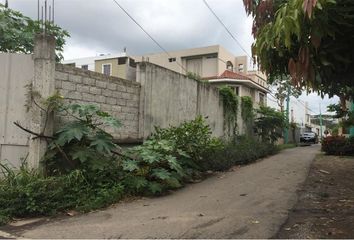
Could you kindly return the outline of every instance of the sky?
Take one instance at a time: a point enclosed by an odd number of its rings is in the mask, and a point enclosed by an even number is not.
[[[220,44],[236,56],[243,55],[251,55],[251,46],[253,39],[251,33],[252,19],[246,16],[242,0],[207,0],[207,2],[239,42],[242,48],[234,41],[223,27],[211,13],[202,0],[117,0],[142,27],[168,51]],[[128,55],[139,55],[163,51],[111,0],[55,0],[55,22],[64,29],[68,30],[71,36],[67,41],[63,54],[65,59],[95,56],[101,54],[113,54],[122,52],[126,47]],[[297,122],[303,121],[305,112],[304,107],[300,102],[307,102],[311,114],[318,114],[321,102],[321,112],[325,114],[327,104],[338,103],[338,98],[327,98],[322,99],[316,94],[304,94],[298,100],[292,99],[290,107],[294,112],[294,117]],[[8,0],[10,8],[17,10],[30,17],[37,18],[37,0]],[[278,107],[273,98],[268,96],[268,106]]]

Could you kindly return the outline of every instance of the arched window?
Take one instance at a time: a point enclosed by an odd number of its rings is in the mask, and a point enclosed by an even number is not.
[[[232,65],[231,61],[227,61],[226,66],[227,70],[232,71],[233,71],[233,63]]]

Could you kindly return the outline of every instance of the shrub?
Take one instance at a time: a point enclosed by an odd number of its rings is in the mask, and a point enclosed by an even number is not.
[[[244,136],[237,136],[232,141],[228,143],[222,148],[216,151],[208,152],[206,155],[206,160],[203,166],[203,170],[212,170],[221,171],[226,170],[235,165],[242,165],[251,163],[260,158],[276,153],[277,149],[273,144],[268,143],[264,143],[252,138]]]
[[[263,142],[268,142],[273,144],[276,140],[282,136],[282,131],[283,129],[286,125],[286,121],[284,116],[283,113],[279,112],[272,108],[264,106],[260,106],[260,107],[257,111],[257,117],[255,120],[255,127],[257,131],[257,134]]]
[[[50,215],[67,210],[74,209],[85,211],[106,206],[119,200],[123,195],[123,186],[118,182],[111,179],[104,181],[96,181],[99,179],[89,181],[84,171],[76,170],[64,175],[58,176],[45,177],[37,172],[29,170],[25,167],[21,167],[21,169],[17,171],[12,170],[2,163],[2,169],[5,169],[4,173],[5,177],[0,180],[0,225],[4,224],[14,217],[45,216]]]
[[[203,165],[205,153],[216,150],[222,147],[222,142],[218,139],[211,136],[212,132],[209,126],[200,115],[197,118],[191,121],[186,121],[177,127],[171,127],[163,129],[158,127],[155,128],[155,133],[151,137],[151,139],[160,140],[166,140],[174,142],[174,148],[173,152],[182,151],[187,154],[178,158],[184,168],[188,168],[196,170],[200,170],[200,166]]]
[[[130,193],[153,194],[159,194],[168,189],[181,187],[186,173],[182,167],[178,160],[182,158],[190,158],[187,154],[180,149],[176,148],[175,142],[167,140],[160,140],[154,139],[145,141],[143,145],[135,147],[127,151],[127,154],[134,158],[127,158],[122,161],[122,168],[126,173],[126,175],[123,182],[127,189]]]
[[[354,155],[354,137],[346,138],[343,136],[328,136],[322,140],[322,151],[329,155]]]
[[[101,170],[108,167],[111,168],[115,161],[114,151],[119,147],[113,142],[113,138],[110,134],[103,130],[104,127],[108,127],[117,128],[121,126],[120,122],[106,112],[101,111],[97,105],[69,104],[71,105],[59,107],[61,113],[64,112],[74,120],[63,125],[54,135],[54,139],[49,145],[43,162],[46,168],[47,173],[51,175],[70,172],[75,169],[85,169],[89,171]]]

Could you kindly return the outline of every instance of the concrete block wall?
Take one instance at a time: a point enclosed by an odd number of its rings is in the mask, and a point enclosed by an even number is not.
[[[55,86],[68,102],[75,103],[96,104],[100,106],[102,110],[107,112],[121,121],[123,125],[120,129],[105,129],[110,133],[120,142],[135,142],[140,141],[139,132],[139,116],[140,84],[138,83],[90,71],[72,67],[60,64],[56,64],[55,79]],[[58,121],[64,121],[62,119]]]

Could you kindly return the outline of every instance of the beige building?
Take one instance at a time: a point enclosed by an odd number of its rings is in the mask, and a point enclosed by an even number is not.
[[[207,80],[211,83],[217,85],[230,85],[235,89],[235,93],[240,96],[251,96],[255,105],[266,104],[266,95],[268,91],[268,87],[265,75],[259,71],[253,70],[248,71],[248,61],[247,56],[235,56],[220,45],[215,45],[211,46],[167,52],[146,54],[141,56],[128,56],[124,53],[120,55],[107,55],[94,59],[94,69],[88,69],[108,75],[136,81],[136,62],[149,62],[182,74],[186,74],[190,72],[198,75],[203,79]],[[83,68],[82,60],[77,66]],[[72,64],[72,61],[67,61],[66,64]]]
[[[191,72],[197,74],[203,79],[207,80],[211,83],[217,85],[229,85],[235,89],[235,93],[239,96],[250,96],[255,104],[255,108],[261,104],[266,105],[266,95],[269,91],[267,82],[266,75],[259,71],[255,70],[248,71],[248,61],[247,56],[235,56],[219,45],[205,47],[181,50],[168,52],[168,56],[166,53],[157,53],[134,57],[137,62],[144,61],[156,64],[171,70],[184,74]]]
[[[62,61],[62,64],[71,66],[83,69],[97,72],[107,74],[105,75],[113,76],[129,80],[136,80],[136,65],[135,60],[127,56],[125,52],[124,53],[103,55],[92,57],[82,58]]]
[[[139,62],[141,61],[145,61],[156,64],[177,72],[184,74],[188,72],[192,72],[197,74],[203,78],[221,75],[225,70],[228,70],[247,74],[247,56],[236,57],[221,46],[218,45],[196,48],[168,52],[168,56],[165,52],[159,53],[146,54],[141,56],[135,56],[134,59]]]
[[[136,77],[136,63],[134,59],[130,57],[126,56],[123,57],[103,59],[95,60],[95,71],[98,72],[111,76],[119,77],[124,79],[131,80],[135,81]]]

